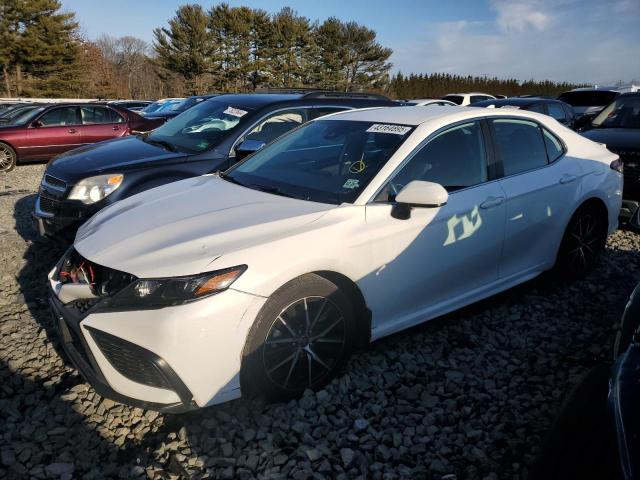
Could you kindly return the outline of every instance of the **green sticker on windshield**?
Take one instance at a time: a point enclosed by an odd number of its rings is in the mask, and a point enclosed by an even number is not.
[[[343,188],[350,189],[354,189],[359,187],[359,180],[357,179],[347,179],[343,186]]]

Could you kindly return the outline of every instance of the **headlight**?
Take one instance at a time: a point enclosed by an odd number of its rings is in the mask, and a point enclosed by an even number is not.
[[[74,200],[79,200],[86,204],[93,204],[105,198],[118,188],[122,183],[124,176],[121,174],[110,174],[91,177],[84,179],[74,186],[70,193],[68,198]]]
[[[238,266],[197,275],[180,277],[148,279],[138,279],[112,297],[104,300],[101,305],[106,309],[134,309],[157,308],[182,304],[216,294],[225,290],[247,269],[246,265]]]

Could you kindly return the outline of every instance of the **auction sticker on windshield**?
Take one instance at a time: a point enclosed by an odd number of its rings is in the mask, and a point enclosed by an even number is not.
[[[242,117],[248,113],[247,111],[246,111],[229,106],[223,113],[237,117]]]
[[[377,133],[385,133],[392,134],[403,135],[410,131],[411,127],[399,125],[387,124],[374,124],[366,130],[366,132]]]

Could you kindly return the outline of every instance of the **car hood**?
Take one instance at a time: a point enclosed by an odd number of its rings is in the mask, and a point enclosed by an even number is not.
[[[605,144],[609,149],[636,150],[640,150],[640,129],[636,128],[594,128],[581,134],[593,141]]]
[[[214,175],[205,175],[165,185],[142,193],[116,203],[101,211],[79,229],[74,246],[80,254],[95,263],[145,278],[186,275],[212,270],[210,263],[222,255],[294,234],[301,227],[314,221],[336,206],[283,197],[254,190],[230,183]]]
[[[172,152],[160,146],[143,141],[141,136],[130,136],[122,138],[103,142],[74,149],[57,157],[51,161],[47,167],[47,173],[64,180],[68,183],[72,183],[77,180],[105,172],[124,171],[151,162],[172,162],[184,160],[188,155],[180,152]]]

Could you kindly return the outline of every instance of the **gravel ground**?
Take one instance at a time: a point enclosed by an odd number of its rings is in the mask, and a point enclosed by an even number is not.
[[[240,400],[181,416],[165,415],[124,406],[98,396],[60,356],[59,347],[46,304],[45,276],[65,247],[38,239],[30,223],[30,214],[43,165],[20,167],[0,179],[0,406],[0,478],[139,478],[385,478],[482,479],[525,478],[566,392],[591,365],[609,356],[616,325],[628,296],[640,277],[640,236],[620,230],[610,238],[603,261],[588,279],[572,284],[559,283],[545,276],[458,312],[378,342],[352,358],[343,374],[326,388],[289,403],[266,404],[259,400]]]

